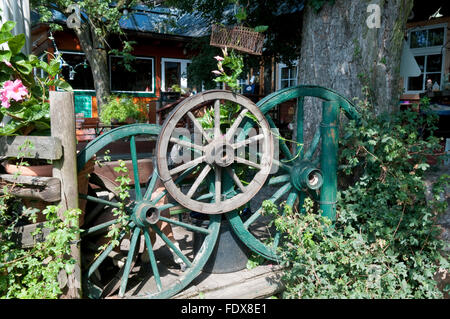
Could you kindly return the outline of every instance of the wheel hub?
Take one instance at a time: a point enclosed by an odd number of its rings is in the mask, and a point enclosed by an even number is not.
[[[323,183],[323,179],[322,172],[317,168],[309,161],[298,161],[293,167],[291,171],[291,182],[297,190],[301,191],[303,189],[308,188],[313,190],[317,190],[321,187]]]
[[[133,210],[132,220],[136,223],[137,226],[142,228],[150,226],[151,224],[155,224],[159,221],[160,215],[159,209],[152,204],[146,201],[142,201],[137,203]]]
[[[205,156],[206,156],[205,160],[209,165],[213,164],[217,165],[221,167],[226,167],[230,165],[234,162],[235,157],[234,153],[234,149],[230,144],[223,140],[216,140],[213,141],[205,147]]]

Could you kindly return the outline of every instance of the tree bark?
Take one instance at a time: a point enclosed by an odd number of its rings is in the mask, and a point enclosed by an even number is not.
[[[110,93],[108,67],[108,61],[106,47],[106,43],[97,37],[92,29],[84,23],[80,28],[74,28],[75,32],[80,42],[82,49],[85,53],[92,71],[94,85],[96,92],[97,105],[100,111],[102,105],[106,104]]]
[[[401,90],[400,75],[399,75],[401,52],[407,18],[413,6],[413,0],[374,0],[369,2],[358,0],[336,0],[334,4],[326,3],[317,14],[309,5],[305,9],[303,21],[301,52],[299,67],[299,83],[315,85],[333,89],[351,100],[355,98],[362,100],[366,98],[364,91],[369,92],[368,97],[375,109],[377,114],[384,112],[391,112],[397,108]],[[311,141],[313,132],[321,120],[321,106],[309,101],[305,101],[305,142]],[[373,11],[368,9],[368,5],[378,5],[380,9],[380,24],[374,27]]]

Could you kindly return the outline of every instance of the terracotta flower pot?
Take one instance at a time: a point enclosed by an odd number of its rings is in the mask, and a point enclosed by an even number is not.
[[[3,163],[6,173],[11,175],[18,174],[22,176],[29,176],[50,177],[54,176],[52,172],[53,168],[52,164],[35,165],[25,166],[15,164],[7,161]],[[86,194],[88,189],[88,184],[89,174],[93,172],[94,168],[95,160],[94,158],[89,161],[83,169],[78,175],[78,189],[80,194]],[[38,200],[27,199],[23,199],[23,202],[26,207],[39,209],[41,212],[49,203]],[[86,204],[86,200],[79,199],[79,207],[83,212],[83,213],[80,217],[79,223],[81,227],[84,221],[84,211]],[[38,217],[37,222],[44,222],[45,218],[42,213],[38,213]]]
[[[53,166],[52,164],[34,165],[26,166],[18,165],[8,162],[7,162],[3,164],[7,173],[13,175],[17,173],[18,173],[23,176],[35,176],[48,177],[52,177],[52,172]]]

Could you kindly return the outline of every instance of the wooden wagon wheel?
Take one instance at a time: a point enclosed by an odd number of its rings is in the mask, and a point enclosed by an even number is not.
[[[299,209],[303,206],[304,198],[309,195],[318,203],[323,215],[334,221],[335,215],[337,187],[337,157],[340,109],[350,119],[358,119],[359,115],[352,103],[341,95],[329,89],[316,86],[303,85],[284,89],[273,93],[256,103],[263,113],[278,136],[278,130],[268,113],[272,109],[282,103],[292,99],[297,99],[297,148],[292,153],[284,139],[279,139],[279,150],[284,160],[277,162],[279,169],[277,174],[268,179],[267,185],[273,186],[277,189],[268,199],[275,203],[280,204],[282,200],[286,200],[286,205],[293,207],[297,203]],[[236,210],[225,215],[235,231],[242,241],[248,245],[250,249],[267,258],[273,260],[277,259],[276,249],[280,240],[280,233],[276,232],[272,235],[270,243],[266,243],[251,232],[252,225],[258,222],[263,212],[262,206],[258,206],[244,221]],[[305,96],[322,99],[322,120],[308,148],[303,148],[303,124],[305,120],[303,116],[303,105]],[[245,123],[244,132],[251,127],[253,123]]]
[[[83,278],[85,295],[92,298],[104,297],[118,289],[119,297],[142,298],[169,298],[187,286],[200,272],[213,250],[220,227],[220,216],[211,216],[207,226],[196,226],[188,219],[164,217],[161,212],[166,211],[178,203],[170,203],[160,204],[167,195],[165,189],[155,195],[155,189],[159,179],[157,172],[154,168],[146,186],[139,183],[139,172],[137,148],[137,140],[155,140],[160,134],[160,126],[150,124],[134,124],[113,129],[90,142],[77,156],[78,172],[82,171],[88,161],[103,150],[107,149],[111,143],[122,140],[129,143],[132,165],[131,175],[135,177],[135,183],[126,206],[127,227],[120,230],[119,241],[128,240],[129,245],[121,260],[111,263],[117,255],[117,246],[107,245],[105,250],[98,252],[98,243],[93,239],[104,238],[109,226],[119,222],[116,217],[98,224],[94,222],[97,214],[119,206],[117,196],[111,186],[98,180],[93,173],[90,182],[98,185],[109,197],[103,198],[96,193],[80,194],[80,199],[87,200],[87,207],[85,215],[82,236],[82,257],[97,253],[94,258],[83,263]],[[172,226],[173,233],[180,232],[183,236],[182,240],[185,244],[173,242],[164,232],[161,224]],[[198,233],[205,237],[199,251],[194,251],[187,240],[194,233]],[[181,260],[180,265],[185,265],[186,269],[177,268],[174,262],[168,264],[164,258],[164,250],[166,256],[172,254],[173,259]],[[181,183],[186,175],[181,174],[173,184]],[[141,266],[139,272],[133,273],[134,264]],[[149,261],[143,261],[144,251]],[[156,250],[155,237],[160,246]],[[146,248],[140,250],[139,246]],[[100,279],[98,275],[100,269]]]
[[[162,128],[156,151],[158,169],[161,179],[171,196],[180,204],[195,212],[209,214],[220,214],[234,210],[244,205],[257,193],[264,183],[271,169],[273,153],[273,140],[268,123],[263,114],[255,104],[241,95],[221,90],[210,90],[193,96],[185,100],[177,106],[165,121]],[[183,173],[191,169],[195,180],[191,187],[184,189],[175,183],[176,175]],[[235,142],[235,137],[240,134],[240,125],[249,120],[253,123],[254,131],[239,142]],[[183,154],[174,158],[173,153],[178,148]],[[202,196],[203,200],[194,199],[196,194]],[[260,156],[255,156],[258,149]],[[213,198],[212,203],[206,200]]]

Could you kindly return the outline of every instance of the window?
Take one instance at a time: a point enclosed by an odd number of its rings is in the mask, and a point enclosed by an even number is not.
[[[406,93],[420,93],[426,90],[426,86],[427,80],[431,80],[433,84],[436,83],[442,88],[444,62],[443,47],[446,41],[446,25],[435,25],[421,28],[415,28],[409,31],[408,36],[408,42],[411,52],[414,56],[421,71],[421,75],[414,77],[409,77],[403,81],[405,81],[404,85]]]
[[[135,93],[139,92],[146,93],[154,93],[154,59],[147,57],[137,57],[129,64],[134,71],[130,71],[125,68],[122,57],[114,56],[110,56],[109,63],[110,61],[110,73],[111,91],[121,93]]]
[[[288,67],[287,65],[282,63],[278,64],[278,89],[281,89],[297,85],[297,79],[298,73],[297,66],[297,62],[294,62],[292,66]]]
[[[91,69],[87,61],[84,53],[78,52],[67,52],[61,51],[63,60],[62,63],[61,75],[64,79],[67,82],[71,85],[74,90],[81,91],[91,91],[95,90],[93,78]]]
[[[161,91],[167,92],[171,90],[174,85],[178,86],[181,88],[185,89],[189,87],[187,76],[187,68],[191,61],[192,60],[178,59],[162,58],[161,61],[162,66],[162,70]]]

